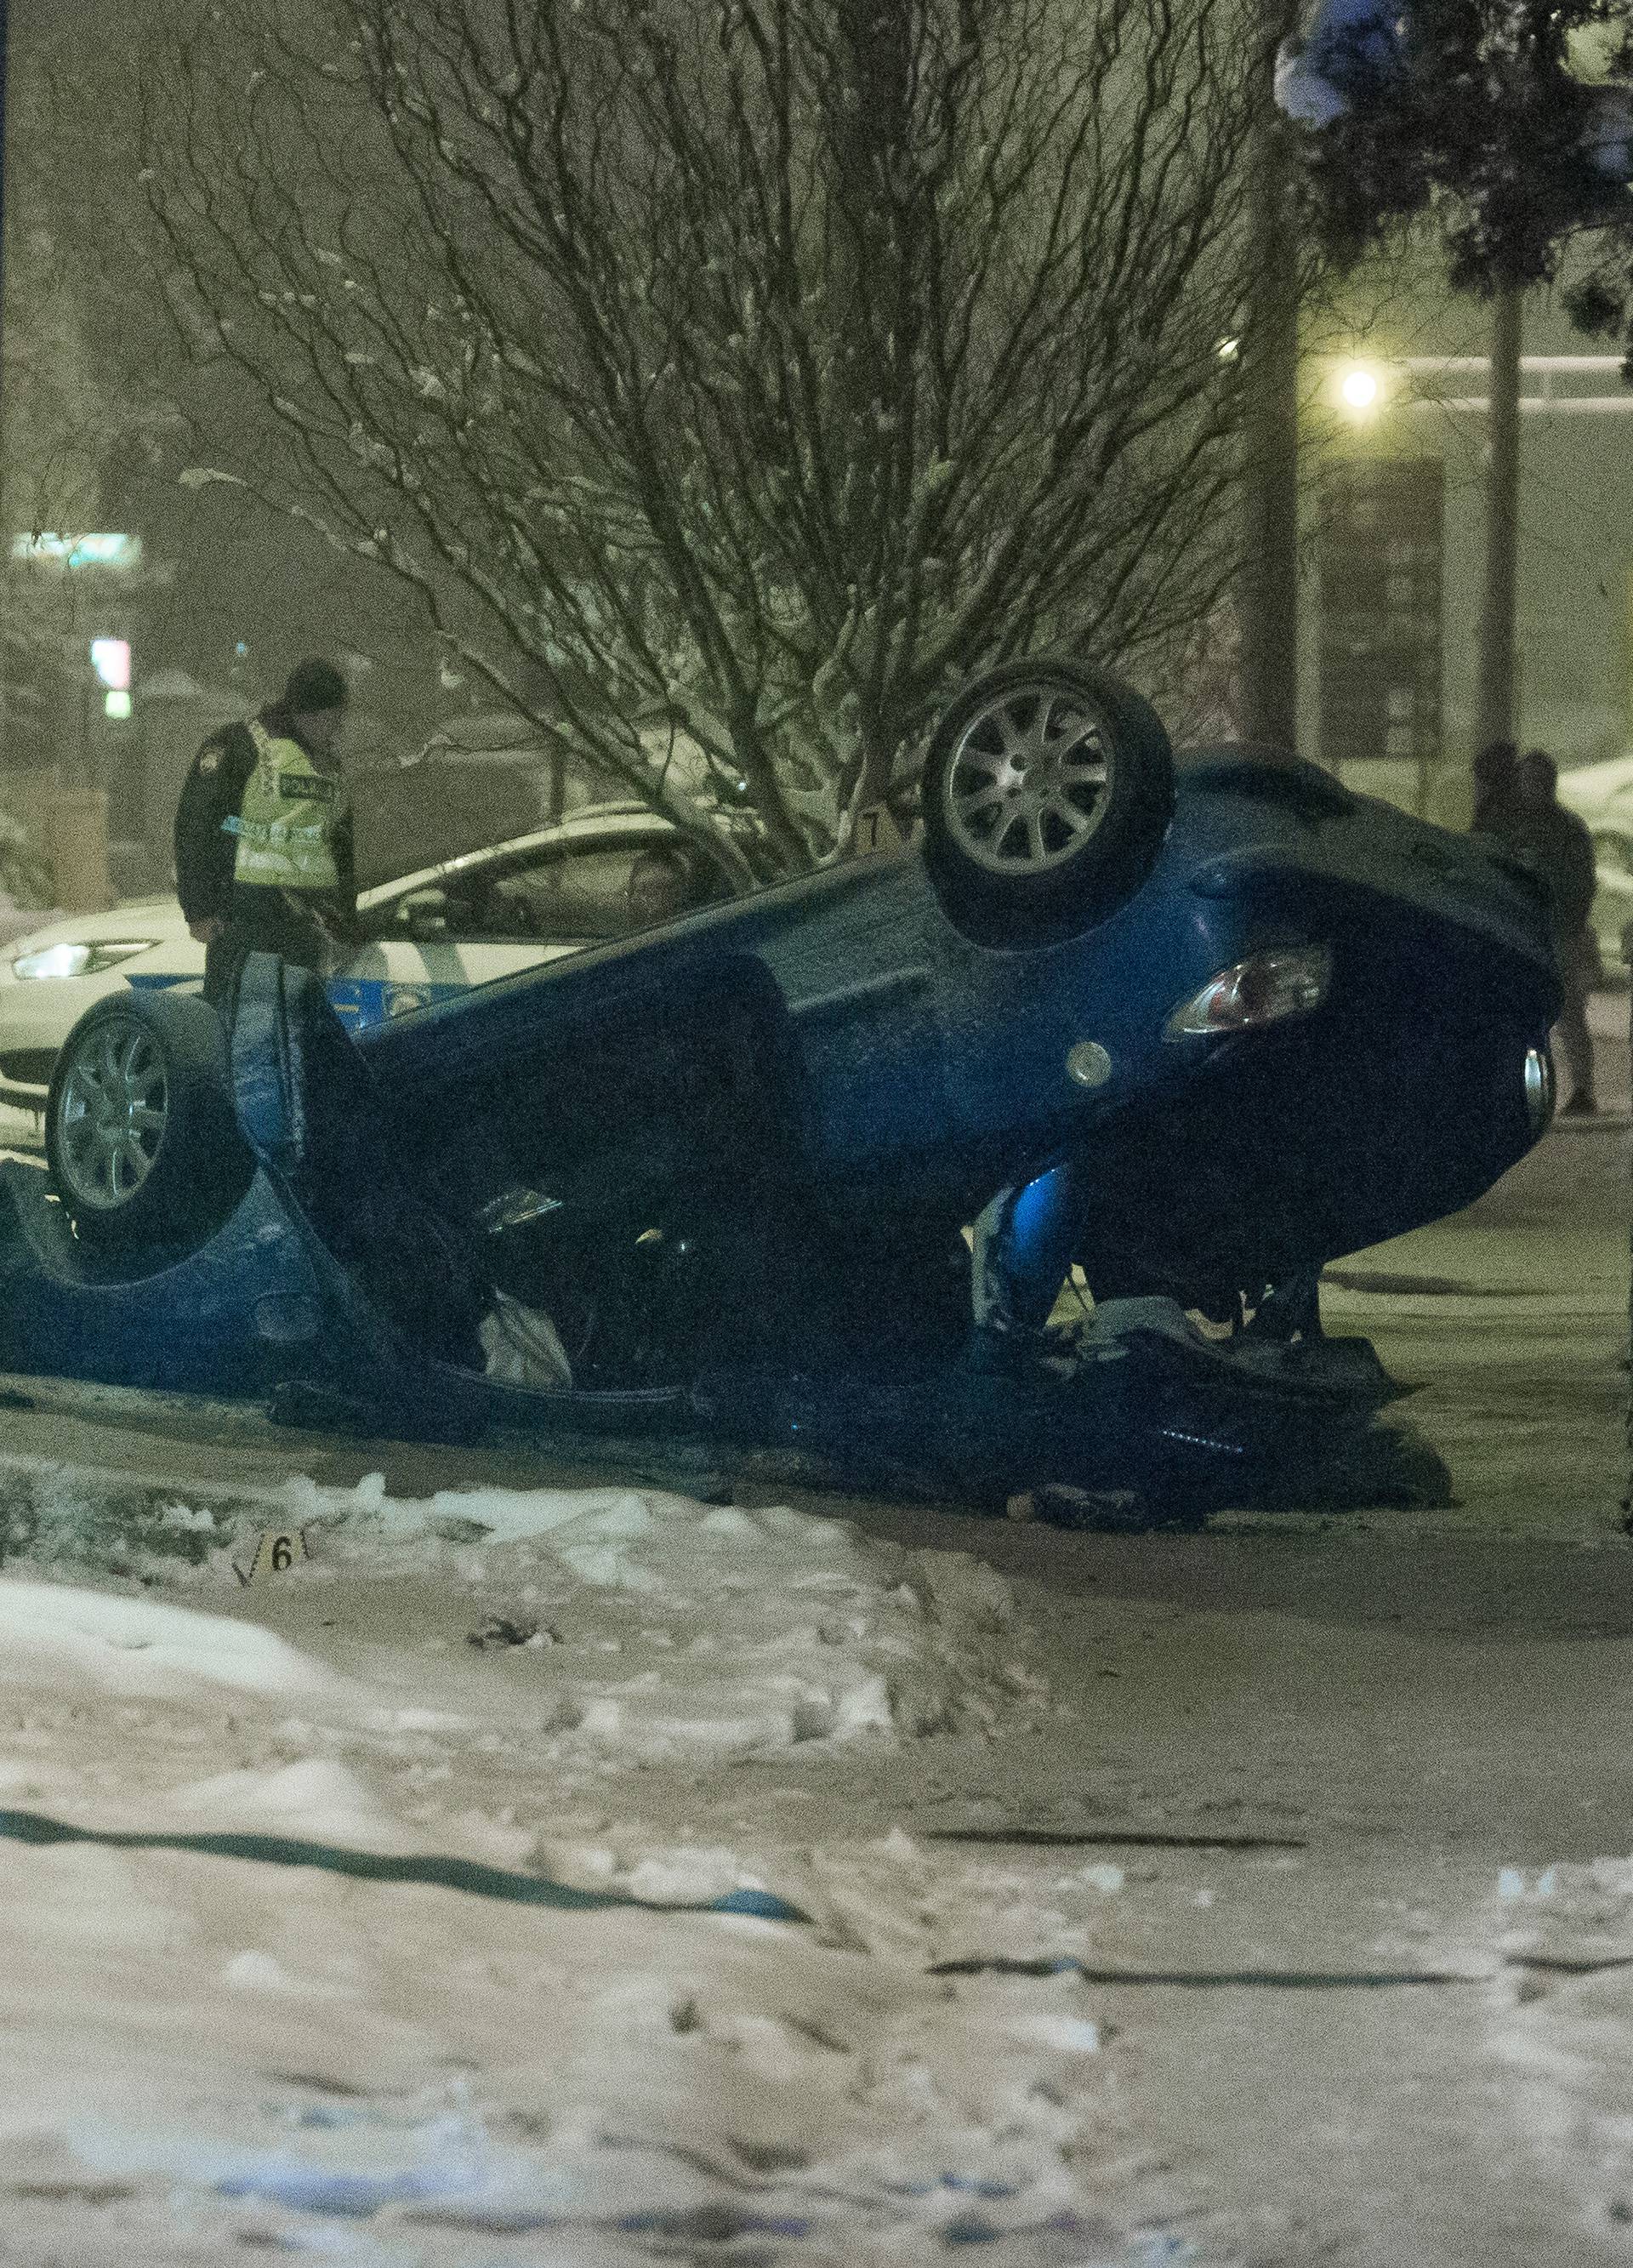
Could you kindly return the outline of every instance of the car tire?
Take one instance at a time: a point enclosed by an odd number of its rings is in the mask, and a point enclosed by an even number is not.
[[[249,1185],[254,1162],[235,1121],[226,1033],[214,1010],[195,997],[129,990],[99,999],[76,1023],[59,1050],[48,1091],[45,1117],[46,1152],[52,1184],[82,1243],[100,1252],[125,1255],[148,1248],[156,1255],[195,1248],[225,1219]]]
[[[1006,665],[977,676],[943,714],[932,734],[923,777],[924,859],[944,909],[955,924],[978,942],[1001,947],[1056,943],[1097,924],[1132,895],[1151,867],[1173,814],[1173,784],[1172,750],[1161,720],[1142,698],[1107,673],[1072,660],[1045,659]]]

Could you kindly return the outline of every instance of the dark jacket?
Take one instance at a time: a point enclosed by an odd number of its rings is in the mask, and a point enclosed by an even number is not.
[[[202,743],[184,781],[176,814],[174,837],[177,893],[188,924],[232,916],[237,837],[225,830],[225,821],[239,814],[244,794],[256,762],[255,744],[246,724],[233,723],[223,726]],[[355,917],[355,863],[351,821],[348,812],[338,822],[332,843],[341,882],[333,910],[348,928]],[[261,711],[259,720],[271,735],[297,740],[320,770],[338,777],[339,764],[300,740],[287,712],[276,704]]]
[[[1555,802],[1540,806],[1510,806],[1492,829],[1512,848],[1530,855],[1547,884],[1556,945],[1575,938],[1586,926],[1596,887],[1595,857],[1590,830],[1579,816]]]

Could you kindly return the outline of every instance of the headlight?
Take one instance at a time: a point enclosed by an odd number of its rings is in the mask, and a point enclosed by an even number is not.
[[[158,940],[132,939],[74,943],[62,942],[24,954],[11,962],[13,976],[20,980],[77,977],[99,974],[130,958],[151,950]]]
[[[1289,1018],[1309,1013],[1320,1005],[1329,988],[1332,970],[1331,951],[1324,946],[1276,948],[1248,958],[1219,973],[1170,1013],[1163,1031],[1167,1041],[1255,1029]]]

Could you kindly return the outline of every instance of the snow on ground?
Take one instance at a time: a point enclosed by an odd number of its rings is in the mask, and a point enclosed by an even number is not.
[[[43,1154],[43,1120],[40,1115],[15,1107],[0,1104],[0,1156],[16,1156],[32,1164],[39,1162]]]
[[[298,1484],[277,1503],[188,1505],[46,1469],[8,1477],[11,1555],[0,1593],[0,2017],[9,2051],[0,2103],[4,2257],[172,2266],[259,2247],[398,2268],[692,2258],[912,2264],[974,2242],[994,2262],[1083,2268],[1182,2257],[1160,2228],[1112,2228],[1093,2207],[1083,2164],[1123,2146],[1087,1988],[1070,1972],[1013,1979],[936,1974],[931,1955],[986,1941],[1080,1948],[1114,1869],[1061,1869],[1048,1905],[1017,1913],[1014,1875],[980,1866],[954,1896],[939,1855],[899,1832],[843,1852],[783,1848],[769,1878],[752,1849],[634,1831],[627,1794],[643,1778],[856,1755],[862,1764],[941,1734],[1041,1719],[1049,1705],[1004,1580],[962,1556],[900,1550],[835,1521],[634,1491],[459,1491],[416,1503]],[[268,1585],[239,1586],[254,1529],[276,1517],[305,1525],[313,1557]],[[805,1919],[695,1910],[743,1889],[773,1892]],[[394,1861],[464,1860],[465,1874],[391,1879]],[[597,1903],[548,1904],[548,1879],[603,1894]]]
[[[375,1889],[205,1859],[62,1851],[25,1852],[6,1867],[4,2015],[14,2060],[0,2121],[11,2242],[49,2240],[73,2260],[219,2261],[239,2243],[394,2265],[507,2258],[568,2263],[698,2256],[740,2239],[785,2240],[799,2258],[846,2264],[933,2257],[962,2239],[997,2260],[1076,2263],[1136,2257],[1088,2213],[1066,2159],[1092,2095],[1098,2038],[1092,2022],[1067,2022],[1073,1987],[1005,1996],[997,2022],[988,1995],[930,1989],[916,1971],[767,1922],[633,1913],[544,1915],[415,1889]]]
[[[338,1682],[268,1633],[242,1623],[142,1599],[105,1595],[86,1590],[11,1580],[0,1587],[0,1681],[34,1687],[45,1684],[158,1697],[188,1697],[201,1683],[291,1697],[326,1691]]]
[[[903,1551],[837,1521],[779,1507],[751,1511],[634,1489],[446,1491],[422,1503],[392,1502],[377,1475],[349,1492],[295,1481],[276,1506],[185,1506],[150,1491],[88,1491],[77,1476],[48,1469],[9,1475],[13,1565],[102,1567],[143,1581],[185,1580],[218,1590],[251,1558],[254,1524],[300,1525],[313,1555],[281,1580],[287,1588],[349,1591],[366,1582],[386,1614],[393,1587],[429,1581],[468,1602],[472,1647],[516,1657],[505,1687],[506,1717],[534,1726],[541,1759],[570,1749],[656,1763],[685,1756],[747,1756],[810,1742],[908,1737],[1043,1705],[1043,1688],[1017,1653],[1010,1586],[966,1554]],[[15,1592],[0,1633],[33,1631],[33,1646],[107,1682],[143,1684],[190,1649],[199,1675],[237,1684],[282,1681],[293,1692],[306,1672],[251,1645],[244,1628],[146,1602],[85,1600],[46,1612],[46,1595]]]

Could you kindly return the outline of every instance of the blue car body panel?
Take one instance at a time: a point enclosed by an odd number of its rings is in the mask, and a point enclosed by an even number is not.
[[[465,997],[470,986],[427,982],[407,984],[388,977],[334,977],[326,982],[325,991],[331,1006],[349,1029],[361,1030],[408,1012]],[[135,990],[153,992],[197,990],[200,979],[188,976],[138,972],[129,975],[125,981]]]
[[[944,909],[916,851],[856,862],[472,991],[460,1000],[358,1032],[358,1043],[429,1173],[458,1188],[479,1128],[483,1173],[549,1175],[552,1065],[599,1050],[613,1063],[621,1040],[709,986],[750,998],[799,1175],[835,1211],[899,1204],[966,1219],[998,1187],[1077,1153],[1113,1218],[1085,1226],[1086,1244],[1131,1235],[1173,1277],[1197,1245],[1243,1280],[1358,1248],[1467,1203],[1533,1145],[1523,1079],[1526,1051],[1543,1047],[1560,998],[1540,887],[1506,853],[1348,793],[1313,766],[1268,764],[1227,750],[1181,767],[1173,820],[1149,880],[1129,902],[1080,937],[1045,947],[997,951],[968,941]],[[1270,944],[1327,944],[1335,961],[1330,996],[1313,1014],[1263,1032],[1172,1041],[1164,1035],[1171,1012],[1219,971]],[[1107,1050],[1111,1076],[1088,1089],[1066,1075],[1069,1050],[1086,1040]]]

